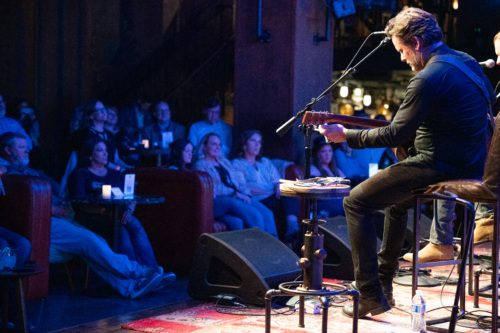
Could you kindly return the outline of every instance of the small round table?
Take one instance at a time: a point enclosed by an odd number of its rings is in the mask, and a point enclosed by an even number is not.
[[[138,205],[146,205],[161,204],[165,202],[165,198],[163,196],[143,195],[136,195],[132,197],[128,197],[104,199],[101,195],[94,194],[90,195],[71,198],[70,201],[75,204],[79,205],[102,206],[110,207],[112,211],[113,221],[112,220],[114,230],[113,235],[113,243],[114,248],[118,242],[117,238],[119,234],[118,232],[121,222],[121,213],[123,210],[119,208],[131,203],[134,202]]]
[[[12,280],[15,286],[16,309],[19,314],[18,330],[24,333],[28,332],[27,327],[25,303],[23,285],[23,279],[30,276],[38,274],[43,271],[35,267],[29,269],[11,270],[0,270],[0,290],[1,296],[2,318],[2,332],[8,332],[9,298],[9,284]]]
[[[270,333],[271,309],[271,301],[274,296],[299,296],[299,327],[304,327],[305,296],[318,296],[323,307],[322,324],[322,333],[327,333],[327,328],[329,297],[341,294],[352,296],[354,309],[353,318],[353,333],[357,332],[359,308],[359,291],[351,290],[342,285],[323,282],[323,262],[326,257],[326,252],[323,247],[324,241],[324,235],[319,233],[318,226],[326,221],[317,218],[317,200],[325,200],[347,196],[350,191],[350,185],[339,183],[333,183],[329,185],[288,181],[282,181],[280,185],[280,194],[284,196],[295,197],[309,200],[312,215],[310,219],[303,219],[302,223],[306,225],[306,231],[304,235],[304,245],[302,249],[302,256],[298,263],[303,271],[304,281],[285,282],[279,285],[278,290],[272,289],[267,291],[265,298],[265,332]]]

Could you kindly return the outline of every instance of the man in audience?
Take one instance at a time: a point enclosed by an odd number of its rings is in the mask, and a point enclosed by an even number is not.
[[[32,149],[32,143],[28,135],[19,122],[12,118],[6,116],[6,106],[2,95],[0,95],[0,134],[8,132],[12,132],[19,133],[25,136],[30,150]]]
[[[163,268],[159,266],[153,267],[144,266],[128,259],[127,255],[116,254],[102,238],[70,219],[71,209],[69,205],[54,194],[59,193],[56,183],[42,172],[29,168],[29,151],[25,137],[17,133],[10,132],[0,135],[0,165],[6,169],[6,174],[39,176],[46,179],[51,183],[53,196],[52,201],[52,212],[50,242],[50,252],[60,252],[80,256],[99,276],[124,297],[133,299],[141,297],[167,283],[175,280],[175,273],[163,273]]]
[[[167,102],[163,101],[158,101],[153,108],[153,123],[143,129],[143,139],[147,139],[154,146],[158,146],[162,148],[164,152],[162,160],[166,162],[170,151],[169,147],[171,143],[179,139],[184,139],[186,134],[186,130],[184,126],[176,122],[171,119],[171,111]]]
[[[150,111],[151,103],[149,99],[145,98],[139,98],[133,103],[127,107],[122,110],[119,115],[119,122],[120,126],[127,134],[131,140],[135,140],[137,142],[141,142],[141,135],[144,128],[152,123],[152,119]]]
[[[231,151],[232,139],[232,127],[221,119],[221,104],[218,98],[214,97],[208,100],[203,110],[206,119],[193,123],[189,130],[188,138],[196,148],[196,151],[200,151],[199,146],[201,144],[201,140],[209,133],[216,133],[221,138],[222,144],[222,152],[227,159]]]

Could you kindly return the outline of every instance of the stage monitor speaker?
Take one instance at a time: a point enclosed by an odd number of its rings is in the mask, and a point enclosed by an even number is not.
[[[324,235],[324,248],[327,253],[327,255],[324,261],[323,273],[324,277],[333,278],[343,280],[354,280],[353,265],[351,254],[351,247],[348,235],[346,220],[344,216],[338,216],[333,218],[329,218],[326,223],[319,226],[320,230]]]
[[[345,216],[335,216],[337,217],[327,219],[326,223],[319,226],[320,230],[324,235],[324,247],[327,252],[327,257],[325,258],[323,271],[325,277],[343,280],[354,280],[353,264],[352,259],[352,250],[349,238]],[[383,213],[378,212],[373,214],[371,218],[376,227],[376,231],[379,239],[377,249],[379,248],[383,230]]]
[[[270,289],[276,289],[280,283],[296,280],[302,273],[297,264],[299,258],[296,254],[277,239],[265,232],[254,228],[250,229],[209,234],[205,233],[200,236],[189,280],[188,291],[191,297],[198,299],[207,299],[214,298],[220,294],[229,294],[238,296],[245,304],[264,305],[265,293]]]

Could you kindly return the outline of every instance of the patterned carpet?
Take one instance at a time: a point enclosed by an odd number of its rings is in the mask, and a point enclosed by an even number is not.
[[[180,310],[154,317],[144,319],[122,325],[123,329],[141,332],[170,333],[249,333],[265,331],[265,317],[263,308],[250,308],[242,305],[238,306],[223,307],[214,303],[206,303],[193,307]],[[395,284],[394,294],[396,301],[396,306],[388,312],[371,318],[359,320],[359,332],[382,333],[396,332],[401,333],[411,332],[410,323],[411,287]],[[271,322],[271,332],[284,333],[315,332],[321,332],[322,316],[317,314],[307,313],[305,319],[305,328],[298,327],[298,312],[293,312],[293,306],[273,310]],[[421,287],[427,303],[428,312],[426,316],[427,320],[443,317],[449,317],[455,293],[455,285],[442,285],[434,287]],[[487,332],[487,324],[482,316],[487,320],[491,309],[491,300],[487,298],[480,298],[480,309],[473,309],[473,297],[468,296],[466,302],[466,311],[474,318],[459,320],[455,332],[466,332],[470,333]],[[352,332],[352,320],[342,314],[342,306],[351,300],[343,296],[335,296],[331,301],[328,313],[328,332]],[[450,271],[450,267],[437,267],[432,271],[432,275],[441,279],[445,280]],[[487,284],[488,276],[484,274],[481,278],[481,285]],[[445,329],[449,326],[447,322],[438,326]]]

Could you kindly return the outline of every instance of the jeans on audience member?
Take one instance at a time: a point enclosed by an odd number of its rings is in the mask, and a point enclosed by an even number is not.
[[[156,267],[147,267],[129,259],[126,255],[114,253],[106,241],[101,237],[73,221],[52,216],[50,247],[55,250],[81,257],[89,266],[97,274],[106,282],[121,294],[122,296],[129,297],[135,285],[140,278],[149,276]]]
[[[217,196],[214,200],[214,216],[220,216],[226,214],[237,217],[243,221],[245,227],[250,228],[254,227],[267,232],[276,237],[277,237],[277,232],[274,217],[272,212],[260,202],[253,200],[249,203],[246,203],[236,198],[228,196]]]
[[[244,228],[244,224],[243,220],[235,216],[229,214],[226,214],[216,217],[218,220],[224,223],[229,231],[236,230],[241,230]]]
[[[120,224],[119,228],[118,243],[116,247],[117,252],[125,254],[132,260],[136,261],[141,264],[147,266],[157,266],[158,264],[148,236],[140,222],[136,217],[132,216],[126,224]]]
[[[31,245],[30,241],[23,236],[8,229],[0,226],[0,249],[7,247],[13,248],[16,255],[16,266],[22,266],[29,258],[31,250]]]
[[[429,238],[430,243],[441,245],[453,245],[453,240],[454,232],[453,223],[456,219],[455,206],[456,206],[455,201],[441,200],[435,200],[434,205],[434,211],[433,218],[430,231]]]

